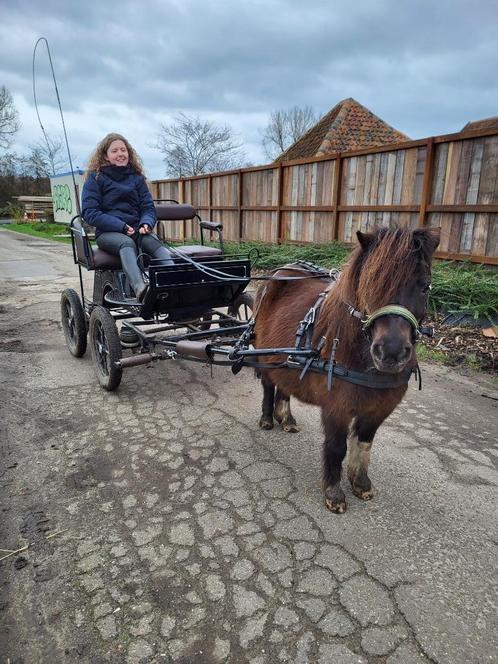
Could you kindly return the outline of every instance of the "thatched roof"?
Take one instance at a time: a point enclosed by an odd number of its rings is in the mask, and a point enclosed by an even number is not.
[[[402,142],[410,140],[408,136],[390,126],[353,98],[349,98],[340,102],[335,106],[324,116],[301,138],[278,157],[275,161],[287,161],[338,152],[344,152],[352,150]]]

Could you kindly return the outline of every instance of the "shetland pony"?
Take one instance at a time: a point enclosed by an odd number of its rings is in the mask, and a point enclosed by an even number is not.
[[[415,347],[417,330],[405,317],[394,314],[381,315],[364,331],[360,318],[350,315],[352,310],[367,316],[387,305],[398,305],[410,311],[419,323],[425,316],[431,281],[431,260],[439,241],[439,229],[389,229],[383,228],[372,233],[357,232],[359,244],[337,282],[326,294],[313,330],[312,345],[315,349],[321,339],[323,346],[319,355],[326,360],[330,357],[333,340],[338,339],[335,361],[345,367],[374,376],[390,374],[395,375],[417,365]],[[283,368],[264,369],[260,373],[264,392],[260,425],[264,429],[272,429],[274,419],[287,431],[299,431],[290,409],[290,395],[303,402],[320,406],[325,437],[323,449],[323,488],[326,507],[335,514],[346,511],[345,495],[341,487],[342,462],[349,446],[347,473],[354,495],[363,500],[372,499],[373,491],[368,471],[371,446],[378,428],[401,401],[407,389],[407,384],[381,389],[357,385],[335,378],[329,391],[326,375],[309,372],[300,380],[300,371]],[[255,348],[287,348],[294,347],[298,326],[326,286],[321,279],[271,281],[259,289],[255,299]],[[284,267],[277,272],[276,277],[296,276],[295,272]],[[262,358],[265,362],[278,363],[286,358],[274,356],[269,360]]]

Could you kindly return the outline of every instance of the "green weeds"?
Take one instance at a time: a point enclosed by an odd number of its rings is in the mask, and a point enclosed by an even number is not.
[[[498,315],[498,273],[486,268],[481,265],[476,265],[468,262],[460,263],[444,261],[434,263],[433,271],[432,288],[429,305],[433,312],[457,313],[469,313],[474,319],[485,318],[491,319]]]

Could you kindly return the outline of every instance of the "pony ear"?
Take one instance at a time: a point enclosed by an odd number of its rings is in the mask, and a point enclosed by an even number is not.
[[[430,256],[433,255],[440,241],[441,228],[430,228],[418,229],[414,231],[414,237],[420,241],[421,245]]]
[[[373,234],[368,233],[364,233],[360,231],[357,231],[356,233],[358,241],[364,251],[366,252],[370,246],[373,240]]]

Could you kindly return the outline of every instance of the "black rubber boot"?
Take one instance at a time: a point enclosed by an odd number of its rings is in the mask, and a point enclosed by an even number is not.
[[[148,285],[145,280],[141,270],[138,265],[137,259],[137,255],[133,247],[127,246],[120,247],[119,253],[123,269],[136,296],[139,301],[143,301],[144,298],[148,289]]]
[[[146,252],[152,258],[161,261],[161,265],[174,265],[173,257],[171,253],[162,243],[156,235],[153,233],[148,235],[143,236],[141,240],[141,250]]]
[[[174,265],[174,261],[172,259],[172,254],[163,246],[156,249],[151,255],[152,258],[157,259],[161,259],[161,265]]]

